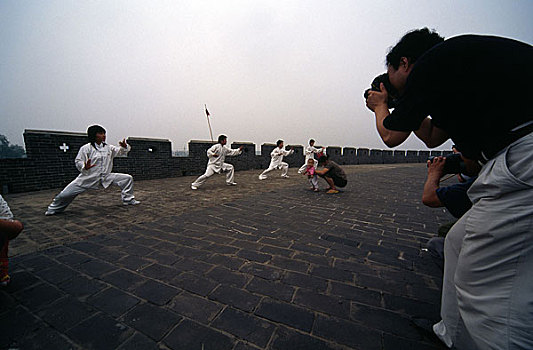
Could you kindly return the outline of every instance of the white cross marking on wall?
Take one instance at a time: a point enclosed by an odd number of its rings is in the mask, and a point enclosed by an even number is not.
[[[66,143],[63,143],[63,145],[59,146],[59,149],[62,150],[66,153],[69,148],[68,144],[67,146]]]

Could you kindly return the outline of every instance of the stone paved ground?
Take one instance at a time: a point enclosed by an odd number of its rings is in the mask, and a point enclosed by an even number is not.
[[[26,224],[26,230],[12,244],[11,285],[0,291],[0,348],[27,349],[260,349],[442,349],[440,344],[420,333],[409,324],[410,316],[438,319],[440,274],[422,248],[440,225],[452,217],[438,209],[425,208],[420,201],[426,166],[420,164],[347,166],[349,185],[343,193],[334,196],[309,191],[304,178],[296,175],[292,168],[290,180],[275,178],[260,182],[256,171],[236,172],[237,187],[226,187],[222,176],[213,178],[197,192],[189,189],[190,177],[137,182],[135,187],[140,206],[122,207],[117,189],[82,194],[62,216],[46,217],[42,213],[57,190],[5,196],[14,213]]]

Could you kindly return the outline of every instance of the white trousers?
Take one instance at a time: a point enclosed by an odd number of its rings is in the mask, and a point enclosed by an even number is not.
[[[308,178],[309,183],[314,187],[312,188],[318,188],[318,176],[316,175],[314,175]]]
[[[281,162],[281,164],[277,166],[271,167],[270,166],[260,174],[260,177],[266,178],[267,176],[265,175],[277,169],[281,169],[281,176],[286,176],[288,172],[289,166],[287,163],[283,162]]]
[[[67,207],[74,199],[78,195],[90,189],[102,188],[101,185],[90,187],[83,187],[78,185],[74,180],[59,193],[48,207],[48,211],[57,212],[55,213],[64,211]],[[128,202],[134,199],[133,190],[133,178],[130,174],[112,173],[107,176],[112,179],[112,183],[120,187],[122,191],[121,192],[122,202]]]
[[[305,163],[299,168],[298,172],[299,174],[303,174],[305,172],[307,165],[308,159],[306,159]],[[317,164],[318,162],[315,158],[314,160],[314,167],[317,168]]]
[[[449,338],[457,349],[533,349],[533,133],[515,142],[483,167],[477,179],[467,193],[474,205],[452,228],[445,239],[445,265],[441,312],[442,321],[436,325],[440,338]]]
[[[204,184],[207,179],[216,173],[217,173],[214,168],[213,166],[208,166],[205,173],[196,179],[192,184],[193,186],[198,187],[199,187]],[[234,169],[233,165],[227,163],[223,163],[222,168],[220,172],[226,172],[226,183],[230,184],[234,182]]]

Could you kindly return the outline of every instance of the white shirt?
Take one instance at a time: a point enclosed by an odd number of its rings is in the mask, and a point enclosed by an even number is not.
[[[131,147],[127,144],[127,148],[106,144],[95,144],[96,148],[89,143],[81,147],[75,160],[76,167],[80,172],[80,174],[73,182],[81,187],[88,188],[92,188],[101,183],[104,188],[107,188],[112,182],[112,178],[108,177],[111,173],[113,165],[113,160],[116,156],[125,155],[130,151]],[[89,169],[85,169],[85,162],[89,159],[91,159],[91,165],[95,164],[97,165]]]
[[[14,217],[7,203],[0,194],[0,219],[7,220],[13,220],[13,216]]]
[[[269,167],[272,168],[280,167],[282,165],[283,157],[291,154],[295,151],[292,148],[289,152],[281,148],[277,147],[271,152],[271,162]]]
[[[210,147],[207,151],[207,155],[209,159],[208,162],[208,167],[212,167],[214,171],[218,173],[222,170],[222,166],[224,163],[226,156],[235,156],[241,154],[243,150],[237,149],[232,149],[224,145],[218,143]]]
[[[307,164],[308,159],[314,159],[314,154],[317,153],[323,152],[323,148],[318,149],[313,146],[307,146],[305,150],[305,159]]]

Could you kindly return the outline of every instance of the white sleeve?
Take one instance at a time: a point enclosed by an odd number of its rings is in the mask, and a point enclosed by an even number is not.
[[[214,157],[216,153],[215,148],[216,150],[217,145],[214,145],[208,149],[207,152],[207,156],[210,157]]]
[[[77,169],[83,174],[88,174],[89,170],[84,169],[85,165],[85,161],[86,162],[88,158],[89,150],[88,151],[86,146],[82,146],[79,151],[75,159],[75,164]],[[89,148],[93,146],[89,144]]]
[[[226,148],[227,156],[234,156],[238,155],[242,153],[242,150],[238,149],[232,149],[226,146],[223,146]]]
[[[131,147],[128,143],[126,148],[125,148],[121,146],[109,145],[110,148],[112,152],[112,157],[121,156],[127,154],[131,149]]]
[[[294,153],[294,149],[292,149],[288,151],[284,150],[282,150],[284,155],[285,156],[292,155],[290,154]]]

